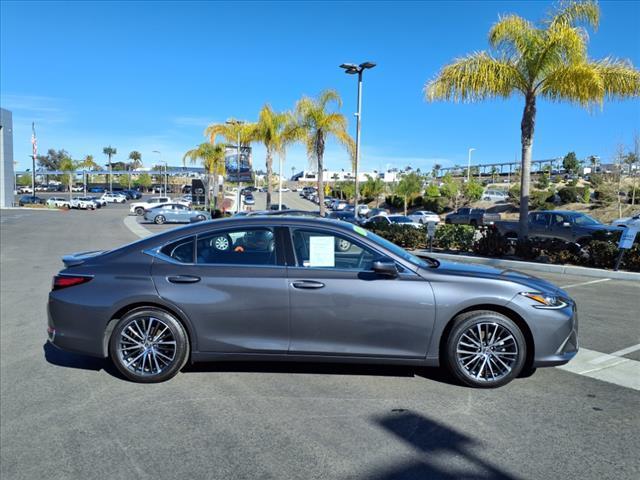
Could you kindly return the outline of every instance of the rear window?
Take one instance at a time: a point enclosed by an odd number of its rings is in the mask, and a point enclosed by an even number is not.
[[[194,237],[191,237],[179,240],[166,245],[159,251],[164,255],[173,259],[181,263],[194,263]]]

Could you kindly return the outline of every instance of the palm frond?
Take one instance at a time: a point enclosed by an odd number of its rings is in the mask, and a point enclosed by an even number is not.
[[[501,51],[511,57],[529,56],[530,52],[535,51],[540,42],[540,37],[539,32],[533,24],[527,20],[517,15],[508,15],[500,18],[492,27],[489,33],[489,42],[492,48]]]
[[[548,99],[554,101],[567,101],[587,107],[595,103],[602,103],[604,96],[604,86],[602,78],[592,64],[583,63],[557,67],[553,72],[548,74],[538,87],[538,93]]]
[[[601,78],[605,96],[612,99],[624,97],[640,97],[640,71],[636,70],[630,62],[611,58],[605,58],[605,59],[593,62],[591,64]]]
[[[485,52],[476,52],[466,57],[456,60],[442,69],[436,77],[425,85],[424,92],[427,100],[431,101],[440,100],[451,100],[457,102],[471,102],[498,97],[507,98],[516,90],[527,91],[527,83],[514,64],[506,60],[494,58]]]
[[[598,3],[594,0],[590,0],[578,1],[572,0],[561,3],[559,9],[551,13],[550,18],[548,22],[550,26],[563,25],[574,27],[580,24],[584,24],[596,29],[598,29],[600,13]]]

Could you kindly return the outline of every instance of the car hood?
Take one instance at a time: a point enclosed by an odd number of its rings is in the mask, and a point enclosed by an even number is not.
[[[552,283],[546,280],[516,270],[499,268],[486,265],[439,260],[440,264],[437,269],[438,273],[470,277],[491,279],[496,280],[504,280],[519,284],[528,289],[535,291],[541,291],[547,293],[551,293],[560,295],[564,297],[568,297],[567,293]]]

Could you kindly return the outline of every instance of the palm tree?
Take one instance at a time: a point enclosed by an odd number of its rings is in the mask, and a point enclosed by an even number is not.
[[[141,167],[142,167],[142,156],[140,152],[138,151],[132,151],[129,155],[129,169],[131,170],[135,170]]]
[[[183,158],[183,162],[189,159],[192,163],[201,160],[205,169],[208,174],[207,185],[205,199],[208,205],[209,197],[209,185],[213,185],[214,196],[215,200],[215,208],[222,209],[223,199],[219,187],[218,180],[219,176],[225,174],[225,146],[221,144],[213,145],[209,143],[202,143],[197,148],[187,151]]]
[[[367,180],[362,186],[362,195],[366,198],[374,198],[376,203],[376,207],[379,207],[379,202],[380,196],[384,191],[385,187],[384,183],[382,179],[378,177],[374,178],[367,174]]]
[[[353,163],[354,142],[347,131],[347,119],[340,113],[328,110],[329,105],[333,103],[340,107],[342,103],[339,94],[332,90],[325,90],[315,99],[305,96],[297,102],[295,111],[296,119],[296,128],[292,131],[292,135],[305,143],[309,160],[318,173],[318,191],[320,214],[324,215],[325,208],[324,201],[325,192],[324,185],[324,165],[323,160],[325,149],[325,144],[328,137],[333,137],[347,149]]]
[[[94,159],[93,155],[86,155],[84,159],[80,163],[79,161],[78,167],[84,170],[97,170],[101,168]],[[85,176],[84,181],[84,193],[86,196],[87,179]]]
[[[114,157],[117,153],[117,149],[110,146],[103,148],[103,154],[107,155],[108,157],[109,173],[109,181],[110,191],[112,191],[112,169],[111,160],[113,155]]]
[[[418,195],[422,190],[422,180],[420,175],[414,172],[412,172],[402,176],[402,177],[395,189],[395,194],[402,197],[404,201],[404,215],[407,215],[407,211],[408,201]]]
[[[73,183],[75,179],[75,171],[77,167],[78,162],[73,161],[70,157],[66,156],[60,161],[60,170],[66,173],[63,176],[66,181],[68,185],[69,199],[71,202],[72,198],[72,189]]]
[[[437,164],[434,164],[432,172],[433,177],[437,179],[439,175],[440,171],[442,167],[440,164],[436,163]]]
[[[266,163],[267,190],[266,203],[267,209],[271,204],[272,194],[273,156],[275,152],[279,155],[280,167],[282,166],[286,153],[286,147],[295,140],[295,132],[292,115],[287,112],[279,113],[274,111],[269,104],[265,104],[259,114],[258,120],[254,127],[253,134],[254,141],[262,141],[266,150]],[[278,176],[282,177],[282,167]]]
[[[526,99],[521,122],[522,167],[520,213],[520,238],[528,236],[528,206],[530,186],[530,170],[536,111],[536,99],[540,97],[553,101],[566,101],[588,107],[603,103],[605,98],[636,97],[640,95],[640,73],[627,61],[610,58],[595,61],[588,58],[587,53],[588,36],[583,26],[597,27],[599,20],[599,7],[594,0],[581,2],[571,1],[563,4],[549,15],[539,26],[517,15],[508,15],[501,18],[492,27],[489,33],[489,42],[495,53],[477,52],[456,60],[443,68],[436,77],[425,85],[425,94],[428,101],[443,100],[470,102],[494,98],[507,98],[519,93]]]

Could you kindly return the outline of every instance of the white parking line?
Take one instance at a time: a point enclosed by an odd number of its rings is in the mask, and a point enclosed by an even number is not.
[[[589,285],[604,282],[612,280],[609,278],[603,278],[605,279],[600,279],[589,281],[579,283],[575,284],[566,285],[559,287],[564,289],[566,288],[570,288],[580,286]]]
[[[601,357],[594,359],[589,362],[592,364],[599,364],[611,359],[613,357],[617,357],[619,358],[630,353],[640,350],[640,343],[615,352],[608,354],[602,355]]]
[[[613,355],[609,355],[581,347],[578,353],[568,364],[557,367],[562,370],[596,379],[628,388],[640,391],[640,362],[638,361]]]

